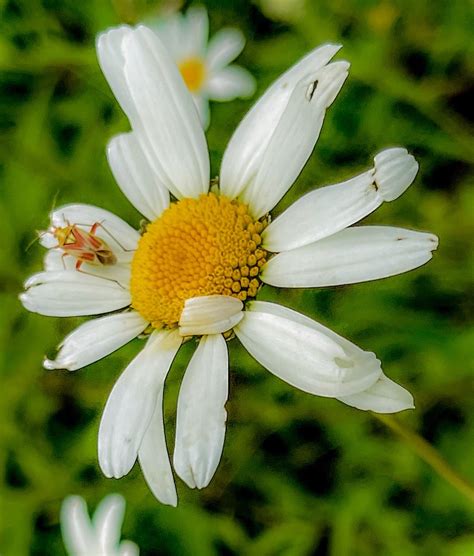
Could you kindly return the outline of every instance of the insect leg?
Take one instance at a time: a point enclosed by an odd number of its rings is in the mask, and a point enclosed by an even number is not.
[[[127,289],[117,280],[110,278],[98,275],[91,272],[88,272],[79,268],[77,268],[77,263],[76,266],[77,271],[83,274],[91,276],[96,277],[113,282],[117,284],[120,287],[125,290]]]
[[[99,226],[115,241],[124,252],[133,252],[137,249],[128,249],[124,247],[108,229],[104,226],[102,222],[96,222],[91,229],[91,233],[95,233],[95,231]],[[92,228],[94,228],[94,231],[92,231]]]

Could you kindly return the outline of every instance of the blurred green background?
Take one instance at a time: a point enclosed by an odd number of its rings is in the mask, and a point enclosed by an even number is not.
[[[92,509],[107,492],[122,492],[128,503],[123,535],[139,543],[142,555],[375,556],[472,556],[474,552],[474,508],[471,502],[439,476],[373,416],[334,401],[300,393],[272,376],[252,360],[234,340],[231,345],[231,391],[224,457],[210,488],[193,492],[178,480],[179,509],[162,506],[150,494],[137,467],[120,482],[103,478],[97,465],[96,442],[99,420],[108,393],[125,364],[142,347],[139,339],[99,363],[75,373],[43,371],[41,361],[81,319],[49,318],[27,313],[16,299],[25,278],[41,268],[43,249],[36,243],[28,248],[37,230],[46,227],[50,207],[72,201],[97,203],[137,225],[140,218],[115,185],[103,152],[110,136],[129,127],[98,68],[93,43],[97,32],[121,22],[135,22],[181,4],[125,0],[10,0],[1,2],[0,63],[0,292],[2,400],[0,412],[2,482],[1,486],[0,551],[3,556],[64,554],[57,521],[61,501],[68,493],[82,494]],[[370,166],[373,155],[385,146],[404,145],[417,156],[421,169],[415,183],[402,198],[381,208],[366,220],[430,231],[440,236],[440,248],[429,265],[399,277],[347,287],[302,291],[261,290],[261,298],[275,300],[308,314],[380,357],[387,374],[414,393],[417,409],[398,416],[400,422],[424,436],[465,477],[474,481],[473,333],[469,326],[469,289],[472,273],[473,192],[470,165],[474,158],[472,127],[473,6],[469,0],[254,0],[208,0],[212,32],[228,24],[242,28],[249,42],[238,62],[256,75],[259,95],[270,82],[308,50],[325,41],[339,41],[345,46],[339,56],[352,62],[350,77],[328,114],[317,148],[295,186],[278,207],[278,212],[312,187],[339,182]],[[208,139],[215,176],[227,141],[252,100],[213,105]],[[171,447],[177,390],[192,346],[186,345],[173,369],[166,390],[166,419]]]

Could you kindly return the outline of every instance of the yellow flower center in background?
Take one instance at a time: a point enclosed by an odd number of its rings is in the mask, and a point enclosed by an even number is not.
[[[197,92],[202,88],[206,73],[206,69],[202,60],[196,57],[192,57],[184,60],[177,65],[186,85],[191,92]]]
[[[161,216],[149,225],[140,240],[132,264],[131,286],[132,306],[156,328],[177,326],[186,300],[193,297],[212,295],[229,295],[244,301],[255,296],[260,285],[259,272],[266,261],[267,252],[261,246],[261,233],[266,225],[266,221],[255,221],[249,214],[247,205],[210,193],[201,196],[197,199],[191,198],[182,199],[165,210]]]

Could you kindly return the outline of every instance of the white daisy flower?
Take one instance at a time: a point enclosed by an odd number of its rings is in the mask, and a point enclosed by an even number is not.
[[[320,324],[288,308],[254,299],[263,283],[284,287],[313,287],[355,283],[399,274],[427,263],[438,243],[434,235],[392,227],[372,226],[349,227],[384,203],[395,199],[404,192],[416,176],[418,165],[403,147],[384,150],[375,157],[373,167],[355,178],[308,193],[270,223],[269,213],[295,181],[313,150],[326,112],[345,81],[349,64],[343,61],[329,62],[341,47],[328,44],[314,50],[283,74],[251,109],[234,134],[223,157],[219,190],[210,191],[209,157],[205,137],[193,104],[174,63],[154,33],[144,26],[115,28],[98,37],[99,62],[133,129],[112,139],[108,147],[108,161],[121,189],[137,209],[151,222],[142,235],[108,211],[87,205],[68,205],[51,212],[52,229],[42,237],[48,248],[44,271],[29,278],[21,298],[27,309],[49,316],[112,313],[81,325],[64,340],[55,360],[45,360],[45,368],[76,370],[105,356],[143,332],[151,332],[144,348],[118,379],[107,401],[99,431],[99,462],[105,476],[119,478],[128,473],[138,458],[149,487],[160,501],[175,506],[177,497],[164,434],[162,403],[165,378],[183,339],[198,335],[199,343],[184,376],[179,395],[173,463],[177,474],[192,488],[204,488],[210,481],[220,460],[224,442],[228,388],[228,357],[226,340],[234,333],[252,356],[276,376],[308,393],[335,398],[357,408],[387,413],[414,407],[411,394],[385,376],[378,359]],[[98,222],[94,230],[102,250],[114,252],[115,264],[84,262],[77,272],[78,254],[70,250],[75,238],[58,247],[59,230],[74,225],[85,234]]]
[[[120,542],[121,530],[125,509],[125,502],[122,496],[117,494],[110,494],[102,500],[96,510],[92,521],[89,517],[86,503],[81,496],[68,496],[63,502],[61,509],[61,527],[64,544],[69,556],[138,556],[139,552],[138,546],[129,540]]]
[[[151,26],[158,35],[178,67],[182,77],[192,95],[203,125],[206,129],[210,123],[209,100],[224,102],[239,98],[249,98],[255,93],[256,85],[254,78],[246,69],[232,63],[244,49],[245,41],[243,33],[236,28],[225,28],[219,31],[209,40],[209,22],[206,10],[202,7],[192,7],[184,14],[176,13]]]

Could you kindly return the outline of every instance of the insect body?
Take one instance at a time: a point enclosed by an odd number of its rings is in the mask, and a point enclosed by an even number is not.
[[[63,227],[53,227],[51,231],[58,243],[58,247],[64,251],[63,257],[69,255],[76,259],[75,270],[80,270],[81,264],[86,263],[97,266],[103,266],[112,265],[117,262],[117,258],[106,242],[101,238],[96,235],[96,230],[102,223],[96,222],[91,227],[89,231],[82,230],[77,224],[68,224]]]

